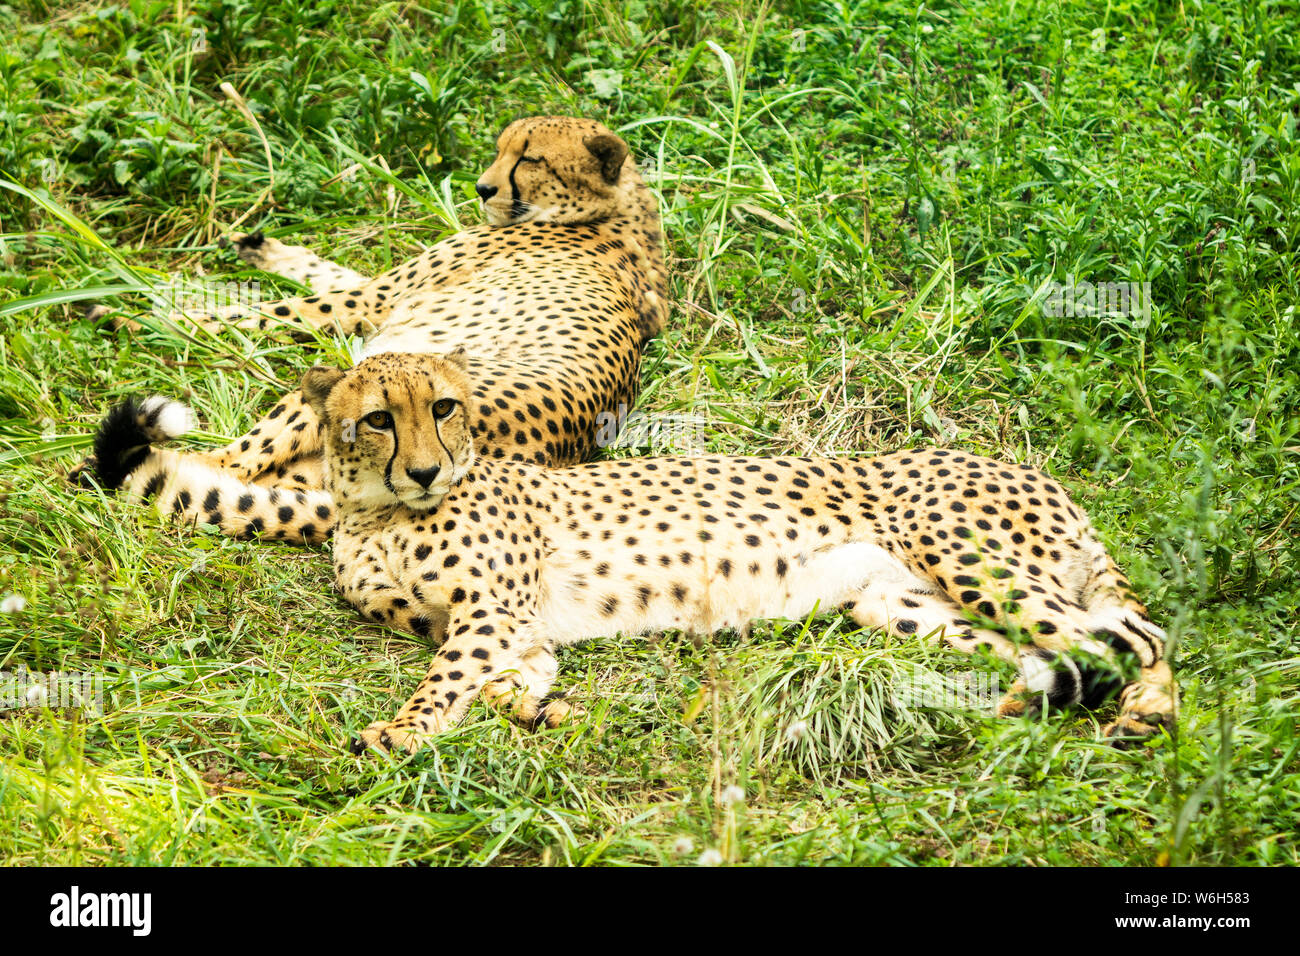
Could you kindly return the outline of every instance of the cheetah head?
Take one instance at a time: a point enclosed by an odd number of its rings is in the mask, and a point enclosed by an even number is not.
[[[366,359],[348,371],[318,366],[307,372],[301,385],[306,399],[322,422],[327,485],[337,500],[364,507],[403,505],[418,510],[433,509],[465,475],[473,462],[471,427],[467,406],[471,393],[465,353],[460,350],[447,356],[383,353]]]
[[[593,120],[565,117],[533,117],[514,121],[500,134],[496,159],[475,184],[487,221],[495,226],[534,221],[574,224],[608,219],[633,206],[637,187],[644,188],[625,142],[603,125]]]

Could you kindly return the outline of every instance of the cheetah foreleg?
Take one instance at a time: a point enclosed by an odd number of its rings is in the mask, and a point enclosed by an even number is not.
[[[231,245],[240,259],[256,268],[283,276],[319,292],[341,289],[361,288],[371,280],[352,270],[322,258],[305,247],[286,245],[279,240],[257,232],[251,234],[233,233],[227,238],[219,239],[219,245]]]
[[[484,686],[510,671],[519,671],[526,655],[520,650],[540,643],[528,639],[527,628],[521,628],[513,618],[500,612],[475,618],[465,609],[449,616],[448,624],[449,638],[436,654],[429,671],[412,696],[391,721],[376,721],[362,730],[353,749],[357,753],[367,748],[389,751],[400,749],[413,754],[435,735],[455,725]]]

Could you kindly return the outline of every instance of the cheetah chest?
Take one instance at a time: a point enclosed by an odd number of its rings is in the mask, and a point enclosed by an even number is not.
[[[419,514],[403,510],[385,520],[372,520],[365,530],[342,525],[335,541],[336,583],[348,601],[369,618],[424,633],[436,633],[454,607],[469,615],[484,606],[502,606],[518,611],[527,601],[531,572],[528,546],[490,521],[479,521],[477,512],[450,532],[440,511]]]
[[[459,575],[449,573],[459,561],[458,556],[447,565],[448,552],[439,547],[440,542],[431,536],[420,535],[408,527],[378,528],[366,535],[339,534],[335,542],[336,582],[348,601],[370,617],[389,620],[400,618],[402,613],[443,612],[451,602]]]
[[[601,555],[593,560],[583,560],[570,551],[556,551],[542,558],[539,616],[549,636],[558,643],[623,634],[635,634],[671,629],[701,634],[744,627],[756,619],[797,619],[816,611],[829,611],[856,597],[869,583],[904,577],[907,573],[898,560],[873,543],[849,541],[809,551],[774,546],[760,557],[730,549],[698,554],[678,553],[673,564],[639,563],[635,555]]]

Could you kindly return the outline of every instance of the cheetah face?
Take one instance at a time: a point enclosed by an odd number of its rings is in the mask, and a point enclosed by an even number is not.
[[[471,390],[464,351],[448,355],[385,353],[366,359],[347,372],[317,366],[308,372],[302,382],[304,395],[323,423],[327,486],[335,496],[368,507],[401,505],[418,510],[433,509],[465,475],[474,460],[468,406]]]
[[[584,223],[609,218],[626,206],[639,179],[628,155],[627,143],[596,121],[564,117],[536,117],[513,121],[499,137],[497,157],[475,185],[487,220],[493,227],[538,220],[561,223]]]

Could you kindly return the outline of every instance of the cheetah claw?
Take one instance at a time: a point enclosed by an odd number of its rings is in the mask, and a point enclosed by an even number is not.
[[[561,696],[549,696],[542,701],[536,713],[526,722],[531,730],[554,729],[586,717],[586,710],[580,706],[567,700]]]

